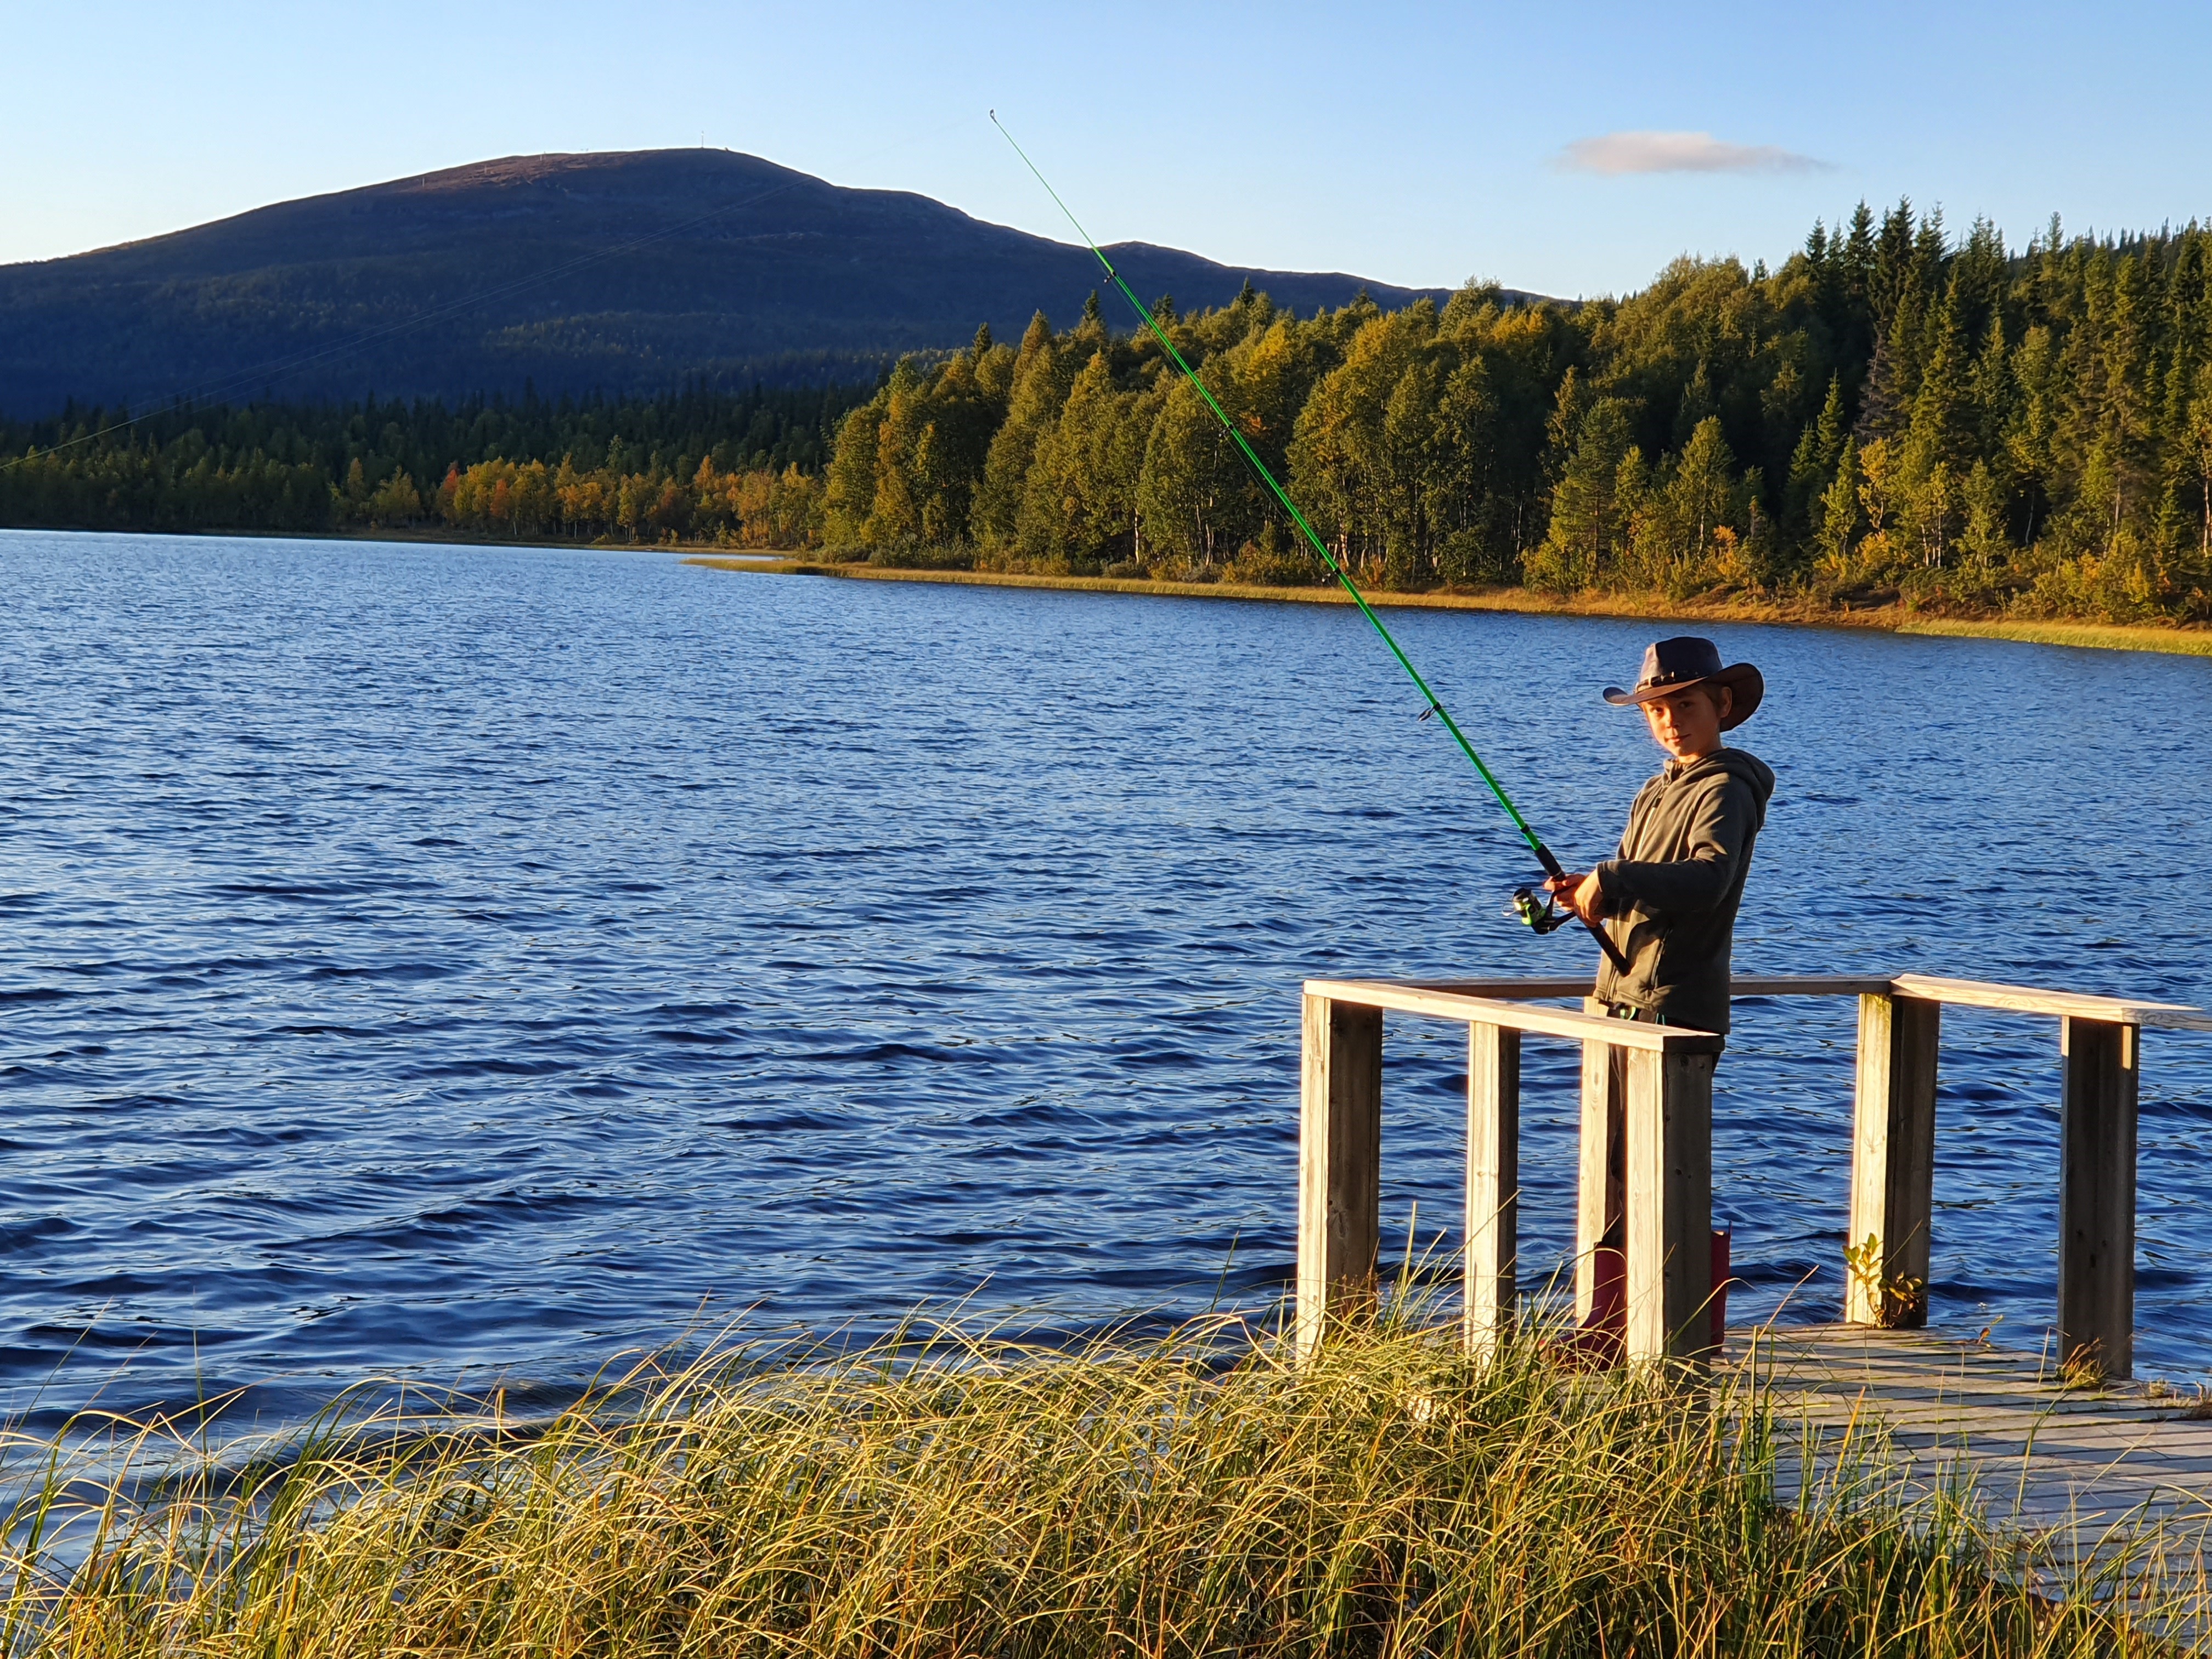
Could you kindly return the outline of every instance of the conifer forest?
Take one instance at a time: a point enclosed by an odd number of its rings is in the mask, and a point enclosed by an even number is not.
[[[1960,237],[1906,204],[1814,232],[1778,269],[1685,257],[1628,298],[1516,305],[1484,285],[1389,312],[1365,301],[1300,318],[1249,289],[1227,307],[1180,315],[1164,296],[1154,313],[1340,559],[1368,584],[1404,589],[1512,586],[1698,598],[1790,597],[1820,604],[2175,622],[2212,622],[2212,226],[2115,236],[2068,236],[2056,221],[2016,252],[1984,221]],[[1,428],[0,520],[10,524],[302,529],[440,522],[461,534],[779,546],[884,564],[1286,585],[1325,580],[1199,399],[1146,336],[1094,303],[1063,331],[1037,316],[1022,337],[904,360],[875,388],[552,410],[179,412],[47,453],[99,417]]]
[[[452,410],[437,401],[172,409],[135,420],[127,412],[72,408],[53,421],[1,422],[0,526],[163,532],[238,531],[300,534],[429,528],[509,541],[603,539],[641,544],[688,540],[797,547],[811,536],[820,475],[844,414],[871,394],[862,387],[762,388],[735,394],[696,389],[656,399],[475,399]]]

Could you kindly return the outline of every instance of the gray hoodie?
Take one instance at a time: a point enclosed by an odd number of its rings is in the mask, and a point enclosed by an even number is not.
[[[1649,1010],[1669,1024],[1721,1033],[1728,1031],[1733,925],[1775,777],[1770,768],[1745,750],[1724,748],[1691,762],[1671,761],[1643,787],[1635,799],[1617,857],[1595,867],[1607,903],[1606,932],[1631,964],[1626,974],[1604,962],[1595,988],[1598,999]]]

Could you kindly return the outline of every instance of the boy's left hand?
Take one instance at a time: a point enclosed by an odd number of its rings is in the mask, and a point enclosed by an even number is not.
[[[1601,884],[1595,872],[1548,878],[1545,884],[1547,890],[1559,905],[1583,921],[1593,923],[1602,920],[1605,914],[1605,902]]]

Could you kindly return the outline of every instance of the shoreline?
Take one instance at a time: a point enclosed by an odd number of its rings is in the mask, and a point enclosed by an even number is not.
[[[2057,647],[2212,657],[2212,629],[2081,623],[1934,617],[1894,605],[1860,611],[1833,611],[1771,601],[1671,602],[1649,597],[1593,594],[1559,599],[1521,588],[1504,587],[1480,591],[1414,593],[1377,592],[1364,595],[1375,608],[1456,610],[1534,615],[1733,623],[1881,631],[1914,635],[1985,639]],[[1351,600],[1340,587],[1283,588],[1230,584],[909,568],[835,563],[798,556],[695,555],[684,557],[685,565],[743,574],[824,576],[836,578],[1273,603],[1350,605]]]
[[[1480,590],[1421,592],[1368,592],[1364,596],[1374,608],[1455,610],[1542,616],[1662,620],[1879,631],[1919,636],[1972,638],[2054,647],[2212,658],[2212,629],[2049,620],[1943,617],[1889,605],[1852,611],[1778,601],[1669,601],[1649,595],[1589,593],[1561,598],[1515,586]],[[601,540],[514,540],[465,535],[450,528],[346,526],[317,532],[289,530],[48,531],[44,526],[6,526],[15,532],[346,542],[675,555],[685,565],[744,574],[796,575],[1282,604],[1346,605],[1352,602],[1339,586],[1290,588],[1244,585],[896,568],[841,562],[769,550],[744,555],[679,544],[626,544]]]

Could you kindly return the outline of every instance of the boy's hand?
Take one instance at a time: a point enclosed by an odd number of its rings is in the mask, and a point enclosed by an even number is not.
[[[1547,890],[1559,905],[1583,921],[1595,923],[1603,919],[1606,908],[1601,884],[1595,872],[1583,874],[1571,874],[1547,879],[1545,884]]]

